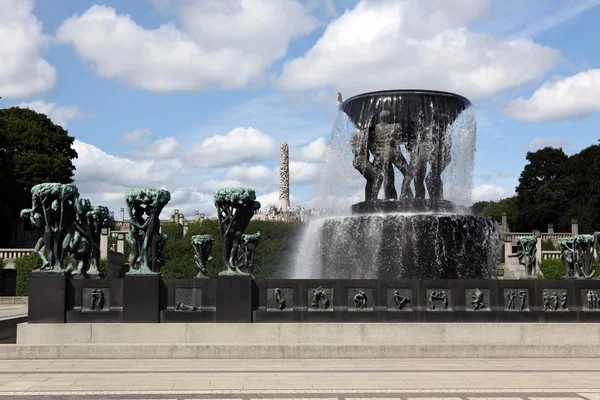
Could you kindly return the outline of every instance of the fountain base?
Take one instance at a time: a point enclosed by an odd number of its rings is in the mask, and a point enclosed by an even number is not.
[[[500,247],[500,239],[496,223],[487,218],[465,215],[424,213],[354,215],[346,217],[332,217],[319,221],[315,230],[311,232],[305,247],[313,253],[304,259],[305,265],[310,265],[306,275],[296,277],[324,279],[343,279],[349,277],[356,279],[485,279],[491,277],[492,270],[497,266]],[[395,204],[391,202],[379,202],[379,204]]]

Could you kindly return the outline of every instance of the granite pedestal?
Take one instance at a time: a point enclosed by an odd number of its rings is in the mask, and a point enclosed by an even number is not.
[[[28,310],[28,321],[31,323],[65,323],[65,315],[66,309],[65,305],[66,299],[66,278],[64,274],[59,274],[37,273],[33,272],[30,279]]]
[[[216,306],[216,322],[252,322],[253,295],[252,295],[253,281],[251,275],[241,275],[237,276],[217,276]]]
[[[160,275],[125,275],[123,285],[123,321],[140,323],[145,322],[152,322],[156,323],[160,321],[159,312]]]

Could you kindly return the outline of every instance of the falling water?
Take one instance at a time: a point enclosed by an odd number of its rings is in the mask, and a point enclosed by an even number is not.
[[[468,100],[462,97],[446,93],[415,91],[398,91],[360,95],[346,101],[340,107],[327,148],[321,179],[317,189],[316,208],[331,210],[331,215],[311,220],[305,231],[298,250],[292,274],[292,278],[351,278],[355,279],[384,278],[453,279],[488,278],[492,267],[498,264],[500,253],[500,241],[496,224],[489,219],[456,213],[422,212],[400,212],[381,214],[351,215],[350,206],[365,199],[365,180],[353,165],[353,153],[351,145],[355,133],[365,128],[376,115],[387,117],[386,123],[394,124],[420,140],[438,144],[438,154],[449,154],[450,161],[441,174],[444,200],[450,200],[459,208],[468,206],[471,196],[476,140],[475,113]],[[395,168],[395,181],[399,196],[403,175]],[[400,147],[403,156],[410,162],[411,153],[406,143]],[[427,174],[433,169],[428,163]],[[435,151],[429,144],[428,152]],[[410,188],[415,192],[414,181]]]

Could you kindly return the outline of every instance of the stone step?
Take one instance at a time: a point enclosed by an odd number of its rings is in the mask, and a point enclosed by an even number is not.
[[[212,343],[205,344],[92,344],[52,345],[0,345],[0,360],[29,359],[345,359],[398,358],[600,358],[600,345],[507,345],[431,344],[408,345],[398,344],[343,345],[331,344],[243,344],[239,345]]]

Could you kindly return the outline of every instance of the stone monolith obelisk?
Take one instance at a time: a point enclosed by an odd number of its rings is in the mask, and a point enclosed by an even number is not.
[[[280,150],[280,165],[279,188],[279,210],[284,212],[288,212],[290,206],[289,193],[289,146],[285,141],[281,143]]]

